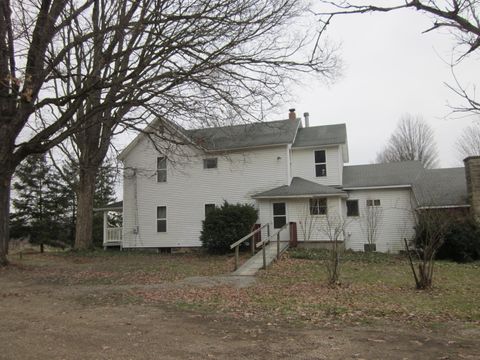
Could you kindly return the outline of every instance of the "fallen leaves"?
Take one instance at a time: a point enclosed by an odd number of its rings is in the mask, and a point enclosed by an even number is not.
[[[458,320],[478,323],[480,319],[480,310],[476,304],[480,303],[479,273],[475,267],[452,264],[439,264],[437,280],[439,285],[429,292],[416,291],[413,287],[407,265],[398,257],[378,256],[369,264],[367,256],[356,260],[352,254],[342,265],[342,285],[333,288],[326,285],[324,267],[321,260],[299,259],[287,255],[266,270],[259,273],[255,285],[244,288],[238,288],[226,283],[212,281],[208,286],[197,286],[195,282],[179,281],[187,277],[225,274],[232,270],[234,258],[226,256],[211,256],[200,254],[173,255],[130,253],[120,254],[37,256],[22,262],[24,268],[19,267],[12,270],[28,274],[32,281],[65,285],[96,285],[108,292],[103,294],[92,294],[83,299],[85,304],[94,305],[125,303],[167,304],[189,309],[228,314],[234,318],[254,319],[274,324],[284,321],[328,324],[342,322],[360,324],[380,320],[399,321],[421,325],[427,323],[441,323]],[[130,286],[129,291],[121,290],[120,286]]]

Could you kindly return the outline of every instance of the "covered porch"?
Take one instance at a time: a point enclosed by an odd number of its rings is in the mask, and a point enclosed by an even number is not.
[[[111,203],[99,208],[94,208],[94,212],[101,212],[103,215],[103,248],[106,249],[109,247],[119,247],[121,250],[123,246],[122,236],[123,229],[121,226],[117,226],[118,220],[118,215],[123,213],[123,201],[117,201],[119,202]],[[109,218],[109,213],[113,213],[117,215],[117,221],[113,221],[113,219]]]
[[[260,223],[272,223],[275,230],[287,223],[296,223],[296,237],[298,241],[298,246],[320,248],[331,246],[331,237],[328,233],[332,232],[334,227],[342,226],[345,214],[344,205],[347,193],[335,187],[320,184],[298,177],[294,177],[289,185],[284,185],[252,196],[257,202],[259,210]],[[285,232],[283,241],[288,240],[289,233]],[[343,230],[339,241],[344,242]]]

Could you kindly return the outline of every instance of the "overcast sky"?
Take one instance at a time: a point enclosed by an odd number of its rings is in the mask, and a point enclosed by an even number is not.
[[[432,25],[429,18],[413,11],[404,10],[400,12],[385,14],[351,15],[336,18],[329,28],[328,34],[330,39],[341,44],[341,53],[344,66],[343,76],[333,84],[328,86],[318,81],[311,81],[292,90],[298,96],[294,104],[287,104],[279,111],[285,115],[290,107],[296,107],[298,116],[309,111],[311,126],[339,123],[346,123],[349,143],[350,164],[371,163],[394,129],[398,120],[403,113],[420,114],[434,129],[439,152],[441,167],[453,167],[462,165],[454,148],[454,144],[462,129],[472,123],[473,118],[455,119],[447,116],[452,111],[447,104],[458,105],[462,102],[453,92],[446,87],[445,83],[454,83],[449,63],[451,58],[454,40],[450,34],[437,32],[421,33]],[[480,84],[479,67],[480,61],[478,57],[464,61],[456,72],[464,84],[471,85],[475,83]]]

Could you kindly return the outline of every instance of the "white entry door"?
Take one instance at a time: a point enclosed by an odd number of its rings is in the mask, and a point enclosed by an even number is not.
[[[273,226],[273,231],[270,233],[273,234],[281,228],[288,222],[287,211],[287,204],[284,202],[273,202],[272,204],[273,222],[272,220]],[[280,236],[280,241],[289,241],[290,237],[289,236],[289,229],[288,227],[281,231]],[[277,239],[275,237],[272,241]]]

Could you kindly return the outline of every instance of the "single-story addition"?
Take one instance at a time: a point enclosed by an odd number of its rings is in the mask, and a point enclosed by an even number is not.
[[[329,245],[331,239],[325,229],[333,223],[342,223],[341,240],[346,248],[363,251],[367,243],[375,243],[377,251],[396,252],[403,250],[403,239],[413,236],[415,211],[420,208],[446,208],[466,211],[480,209],[476,202],[479,190],[480,156],[465,159],[466,168],[426,170],[418,161],[348,166],[349,156],[346,126],[342,124],[309,127],[308,113],[304,114],[304,123],[291,111],[287,120],[193,130],[187,130],[154,122],[149,127],[149,132],[162,131],[162,136],[157,138],[141,134],[118,155],[124,166],[122,248],[173,248],[202,246],[199,238],[203,221],[209,208],[221,205],[224,201],[253,204],[259,211],[258,225],[268,224],[272,231],[283,228],[287,224],[296,223],[290,230],[280,232],[281,240],[286,241],[295,236],[299,246],[319,247]],[[159,138],[167,138],[166,134],[182,142],[172,151],[158,149],[172,149]]]

